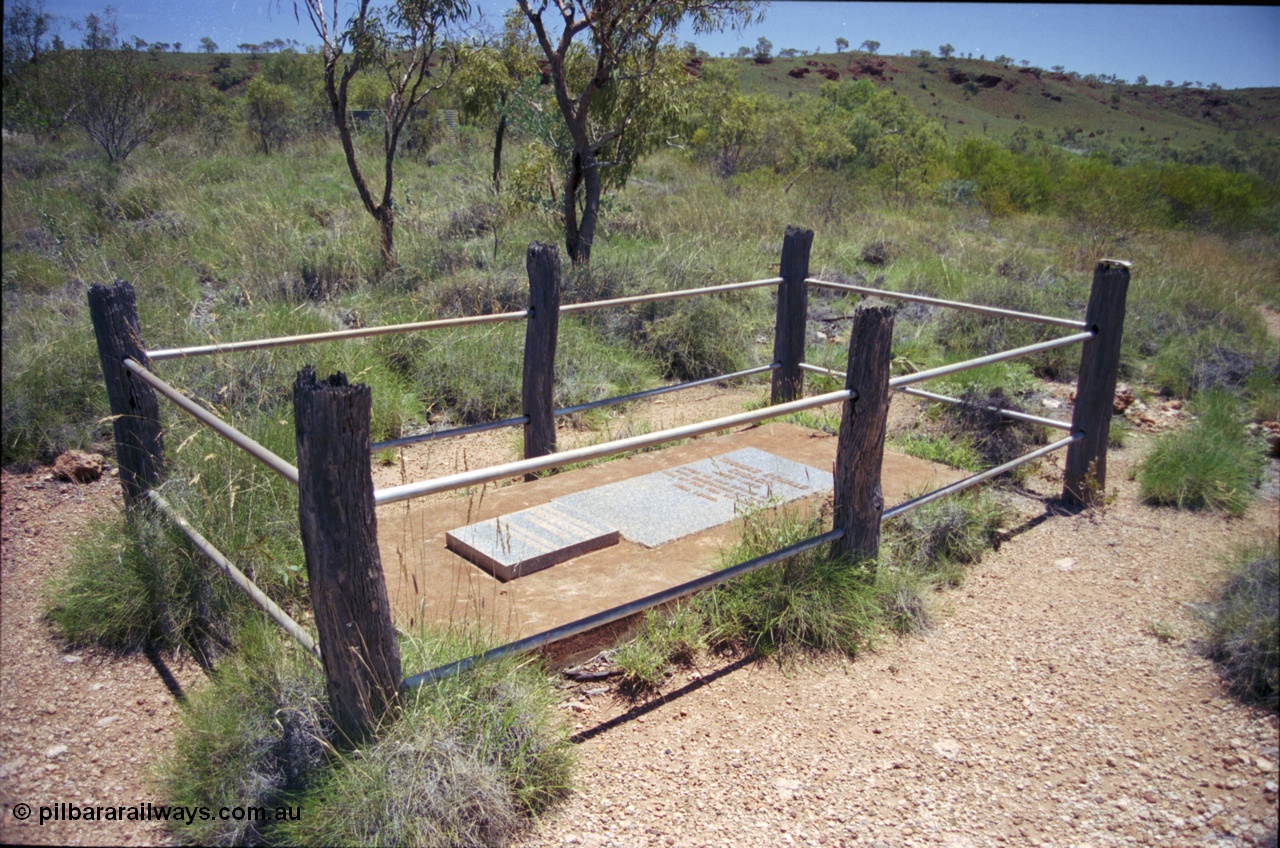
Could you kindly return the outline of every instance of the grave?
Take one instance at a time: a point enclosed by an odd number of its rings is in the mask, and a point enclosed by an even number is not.
[[[379,507],[379,536],[388,589],[399,627],[411,628],[421,621],[442,628],[476,628],[495,644],[536,633],[669,587],[726,566],[721,553],[740,536],[741,518],[692,532],[653,548],[627,537],[626,526],[613,526],[621,535],[616,543],[505,582],[448,547],[447,534],[458,529],[617,484],[630,484],[653,473],[693,465],[750,447],[808,468],[811,481],[816,468],[831,471],[837,437],[778,422],[695,439],[678,445],[512,485],[499,485]],[[895,504],[915,493],[942,486],[964,476],[964,472],[886,451],[883,480],[886,505]],[[464,467],[468,457],[458,445],[434,449],[447,470]],[[830,497],[830,483],[822,489],[792,502],[790,508],[803,512]],[[387,476],[378,485],[400,482],[393,468],[374,468]],[[662,518],[675,519],[680,509],[671,507]],[[771,494],[786,490],[775,480]],[[689,494],[671,486],[672,493]]]
[[[727,453],[558,497],[544,504],[456,529],[446,534],[447,547],[505,582],[617,543],[620,535],[648,549],[731,521],[743,513],[767,504],[782,504],[832,489],[831,474],[750,446]]]

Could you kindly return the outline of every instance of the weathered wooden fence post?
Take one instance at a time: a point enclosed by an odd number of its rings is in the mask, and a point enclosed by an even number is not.
[[[529,458],[547,455],[556,451],[556,430],[554,414],[554,379],[559,317],[561,276],[557,247],[534,242],[528,246],[526,261],[530,292],[523,365],[522,394],[523,412],[530,419],[524,426],[524,456]],[[537,475],[530,474],[526,479],[534,479]]]
[[[881,474],[889,401],[889,378],[894,311],[889,307],[861,307],[855,312],[849,348],[846,387],[857,391],[857,397],[843,403],[834,474],[834,528],[843,530],[844,534],[834,545],[837,552],[850,555],[855,561],[875,560],[879,552],[881,516],[884,508]]]
[[[342,372],[318,382],[313,368],[308,366],[298,373],[294,388],[295,427],[299,476],[299,507],[300,527],[329,700],[339,728],[353,744],[368,738],[387,709],[395,705],[401,680],[401,661],[379,554],[370,457],[371,391],[367,385],[350,385]]]
[[[1097,335],[1083,343],[1072,423],[1072,433],[1083,433],[1083,438],[1068,446],[1065,464],[1063,497],[1067,501],[1084,505],[1095,505],[1103,499],[1105,489],[1107,449],[1119,363],[1127,294],[1130,278],[1130,262],[1103,259],[1096,265],[1085,320],[1087,327]]]
[[[111,286],[94,284],[88,290],[88,303],[112,415],[119,475],[126,506],[132,510],[146,500],[146,492],[161,483],[165,476],[164,441],[159,419],[158,400],[152,388],[123,366],[123,359],[129,358],[150,369],[151,363],[141,342],[135,292],[129,282],[118,280]]]
[[[798,399],[803,395],[803,372],[800,367],[805,355],[805,334],[807,318],[807,287],[804,281],[808,277],[810,252],[814,235],[812,230],[788,226],[784,238],[779,275],[783,280],[778,289],[775,334],[774,361],[781,365],[771,373],[771,405]]]

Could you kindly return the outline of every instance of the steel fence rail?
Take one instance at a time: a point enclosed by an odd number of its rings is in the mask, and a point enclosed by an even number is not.
[[[406,678],[403,682],[404,688],[415,688],[469,669],[475,664],[542,647],[618,620],[653,607],[670,602],[838,539],[843,535],[843,531],[837,529],[818,535],[770,553],[691,580],[673,587],[577,620],[553,629],[503,645],[472,657],[464,659]]]
[[[983,366],[1061,347],[1089,340],[1096,335],[1091,330],[1059,338],[1017,348],[919,372],[890,379],[889,387],[893,389]]]
[[[564,305],[559,308],[562,315],[611,307],[684,298],[701,295],[748,289],[778,284],[782,282],[781,276],[764,279],[713,286],[632,296]]]
[[[988,470],[971,476],[885,510],[881,519],[882,523],[898,517],[935,500],[960,491],[1065,447],[1084,438],[1084,433],[1075,433]]]
[[[930,400],[981,409],[999,414],[1004,417],[1067,431],[1071,430],[1071,423],[1050,418],[1032,415],[1018,410],[1008,409],[977,403],[971,403],[964,400],[909,387],[897,389],[901,393]]]
[[[560,416],[578,413],[605,406],[628,402],[723,381],[739,378],[770,371],[779,368],[781,364],[776,362],[768,365],[759,366],[726,374],[668,385],[620,396],[608,398],[554,410],[554,416]]]
[[[521,320],[527,318],[528,310],[472,316],[363,328],[195,346],[159,349],[147,352],[151,361],[157,361],[296,345],[318,343],[463,326]],[[775,285],[783,280],[776,277],[752,281],[595,301],[560,306],[561,315],[616,306],[675,299]]]
[[[527,309],[516,312],[498,313],[383,326],[289,336],[188,347],[162,349],[148,352],[148,356],[152,361],[156,361],[278,347],[326,342],[454,327],[521,320],[527,317]]]
[[[193,545],[221,570],[265,612],[317,660],[321,660],[320,648],[308,632],[277,605],[259,587],[234,565],[173,508],[171,504],[154,490],[149,490],[147,494],[151,502],[172,522],[187,535]]]
[[[1033,415],[1016,410],[968,402],[961,399],[908,387],[903,387],[894,390],[900,393],[931,400],[975,408],[997,413],[1004,417],[1063,430],[1070,430],[1071,426],[1069,422]],[[808,372],[845,379],[847,375],[843,372],[806,363],[800,363],[800,369]]]
[[[374,495],[376,505],[394,503],[552,468],[571,463],[601,458],[768,419],[856,397],[856,391],[846,389],[711,420],[542,456],[377,490]]]
[[[123,365],[181,408],[212,429],[221,436],[270,468],[282,477],[297,486],[298,482],[298,469],[254,440],[182,394],[167,383],[133,360],[126,358]]]
[[[776,369],[779,363],[767,365],[707,378],[658,387],[626,395],[611,397],[573,406],[555,409],[552,414],[556,417],[588,411],[592,409],[624,403],[722,381],[744,377]],[[496,421],[407,436],[372,444],[372,450],[399,447],[437,439],[455,437],[525,424],[530,420],[527,414]]]
[[[493,430],[527,423],[530,418],[526,415],[454,428],[411,435],[371,444],[371,450],[400,447],[432,440],[455,437]]]
[[[973,304],[848,284],[825,281],[814,278],[806,278],[805,283],[817,287],[939,306],[949,308],[1072,328],[1083,329],[1087,328],[1086,322],[1080,320],[1042,315]]]

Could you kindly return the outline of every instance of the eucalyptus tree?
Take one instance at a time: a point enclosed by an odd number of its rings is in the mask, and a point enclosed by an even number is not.
[[[632,3],[615,0],[517,0],[520,8],[532,27],[546,62],[554,97],[568,137],[564,150],[565,186],[563,201],[566,248],[574,264],[589,264],[605,184],[623,185],[637,158],[662,143],[686,99],[682,87],[688,79],[672,41],[680,23],[688,21],[696,34],[748,23],[756,16],[757,5],[749,0],[641,0]]]
[[[515,115],[527,109],[540,82],[540,73],[535,56],[534,38],[527,21],[519,10],[514,8],[505,13],[502,33],[468,49],[464,54],[455,82],[464,112],[471,116],[494,116],[495,122],[492,162],[492,184],[495,192],[501,191],[501,171],[504,140],[509,125]]]
[[[395,159],[400,137],[417,108],[446,83],[457,65],[458,46],[447,38],[450,27],[466,21],[471,9],[467,0],[393,0],[384,6],[375,7],[370,0],[357,0],[354,14],[343,22],[337,0],[327,9],[324,0],[295,0],[295,11],[301,3],[320,39],[324,70],[324,88],[345,155],[346,163],[362,203],[379,227],[381,258],[386,269],[395,268],[393,187]],[[360,73],[380,76],[389,88],[384,114],[381,193],[375,194],[359,162],[348,104],[352,80]]]

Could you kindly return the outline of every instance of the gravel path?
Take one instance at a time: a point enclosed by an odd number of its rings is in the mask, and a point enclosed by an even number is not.
[[[759,845],[986,846],[1251,845],[1276,838],[1277,719],[1230,700],[1192,643],[1198,628],[1185,604],[1203,597],[1221,553],[1247,534],[1276,533],[1277,501],[1269,498],[1241,521],[1142,506],[1126,473],[1142,450],[1141,444],[1113,454],[1111,476],[1118,502],[1103,512],[1043,518],[1044,500],[1021,499],[1027,518],[1004,545],[975,568],[964,588],[938,595],[939,625],[928,636],[887,641],[854,662],[821,661],[781,670],[775,663],[713,660],[672,680],[662,697],[639,705],[593,690],[563,704],[580,740],[577,792],[527,834],[523,846]],[[14,804],[157,802],[146,775],[172,738],[177,708],[171,688],[188,689],[204,677],[195,665],[175,658],[113,657],[94,651],[66,652],[41,616],[43,585],[66,564],[69,543],[91,516],[120,508],[118,482],[110,478],[81,487],[6,472],[3,480],[3,551],[0,587],[0,842],[76,844],[160,844],[173,839],[155,825],[18,822]],[[1044,495],[1057,491],[1056,473],[1051,466],[1037,485]]]

